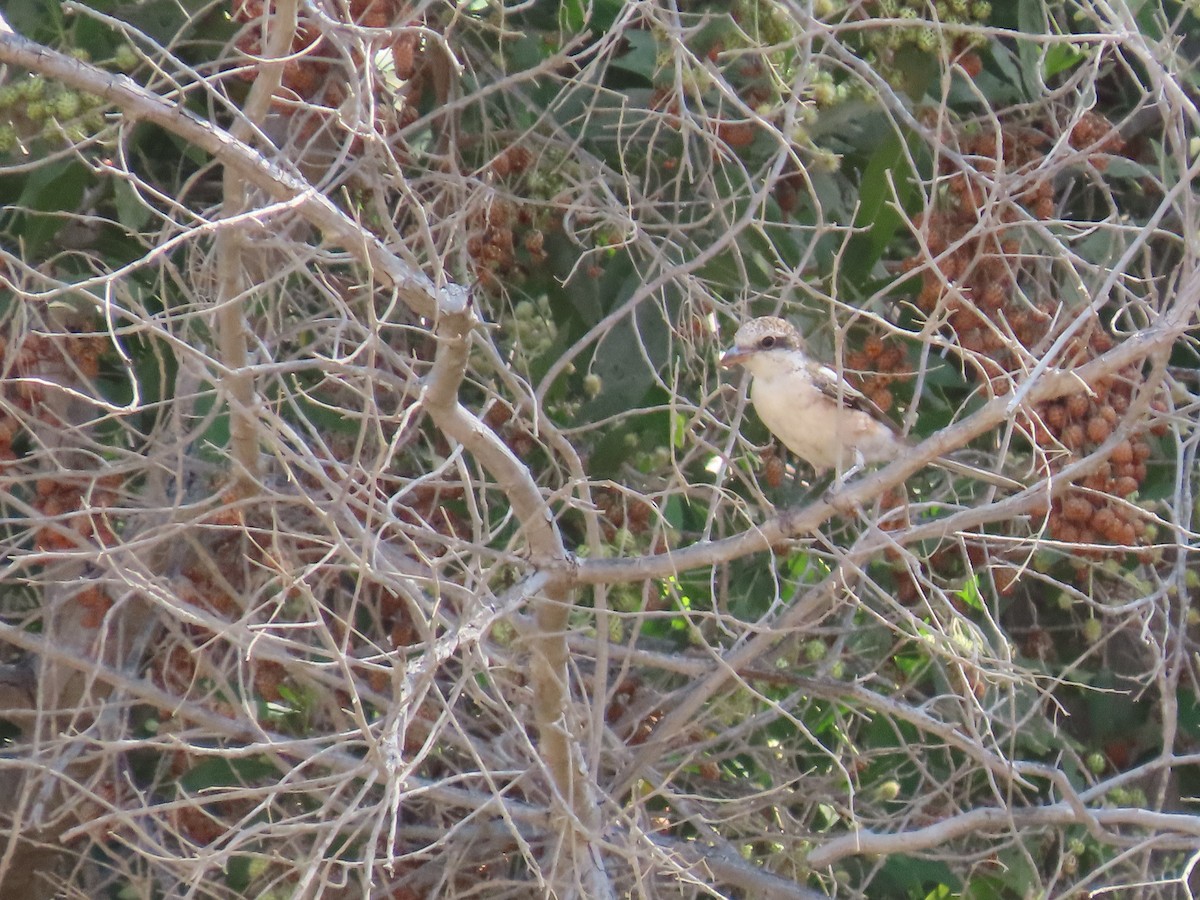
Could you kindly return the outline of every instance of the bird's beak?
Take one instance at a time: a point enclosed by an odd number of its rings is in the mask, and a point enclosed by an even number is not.
[[[719,365],[723,368],[731,368],[743,364],[744,360],[750,355],[750,351],[734,346],[726,350],[721,356],[719,360]]]

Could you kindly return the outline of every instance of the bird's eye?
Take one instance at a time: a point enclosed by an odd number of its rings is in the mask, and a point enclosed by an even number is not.
[[[769,349],[775,346],[776,340],[774,336],[769,335],[762,338],[760,342],[760,347],[764,349]]]

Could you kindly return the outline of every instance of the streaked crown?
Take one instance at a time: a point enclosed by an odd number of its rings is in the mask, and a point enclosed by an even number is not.
[[[798,331],[789,323],[781,318],[773,316],[764,316],[747,321],[737,331],[734,338],[734,345],[739,351],[746,352],[781,349],[786,350],[801,349],[801,340]]]

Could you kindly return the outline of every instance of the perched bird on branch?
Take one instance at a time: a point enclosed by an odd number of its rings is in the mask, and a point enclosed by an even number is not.
[[[737,331],[733,345],[720,357],[722,367],[742,366],[754,377],[749,394],[755,411],[771,433],[819,474],[832,468],[842,481],[861,470],[865,465],[895,460],[912,447],[881,410],[834,369],[807,358],[798,329],[779,317],[767,316],[746,321]],[[1009,489],[1021,489],[1021,484],[1005,476],[942,456],[931,463],[959,475],[981,480]]]

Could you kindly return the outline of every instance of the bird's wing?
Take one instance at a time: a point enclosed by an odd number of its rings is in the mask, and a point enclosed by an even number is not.
[[[859,410],[895,431],[895,425],[883,410],[831,367],[810,361],[808,364],[812,382],[822,395],[845,408]]]

